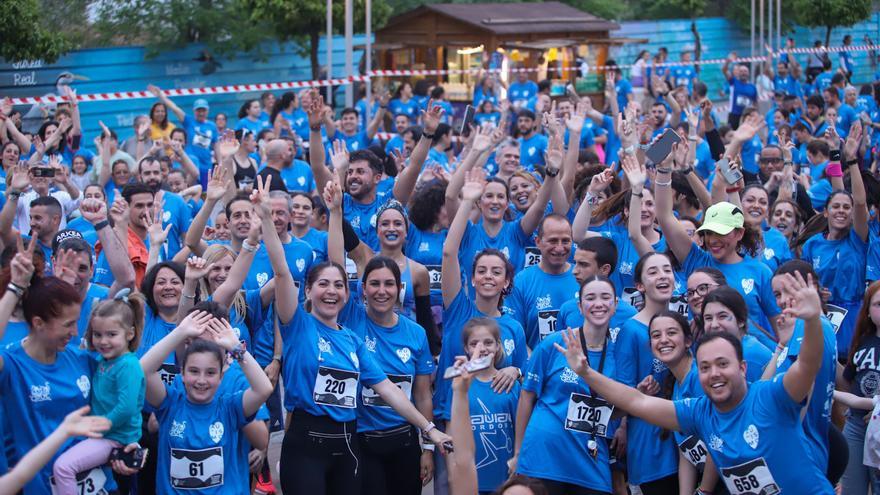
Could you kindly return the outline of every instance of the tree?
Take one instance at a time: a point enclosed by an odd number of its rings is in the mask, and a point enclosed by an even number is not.
[[[42,60],[48,63],[53,63],[62,55],[74,47],[66,36],[47,23],[42,13],[42,8],[37,0],[16,0],[11,2],[5,2],[3,8],[0,8],[0,37],[3,41],[0,45],[0,57],[9,62],[17,62],[25,60]]]
[[[831,31],[834,27],[845,26],[851,26],[871,16],[872,0],[794,0],[790,9],[795,12],[797,22],[808,27],[826,27],[825,45],[830,46]]]
[[[250,19],[255,22],[264,20],[279,41],[294,41],[302,47],[307,47],[312,69],[312,77],[316,79],[321,77],[318,59],[318,48],[321,35],[325,33],[326,17],[326,0],[243,0],[250,12]],[[374,29],[384,24],[391,12],[391,7],[383,0],[373,0],[371,24]],[[362,32],[365,21],[365,0],[353,0],[353,20],[355,32]],[[333,24],[335,32],[342,32],[344,27],[344,2],[337,1],[333,3]]]

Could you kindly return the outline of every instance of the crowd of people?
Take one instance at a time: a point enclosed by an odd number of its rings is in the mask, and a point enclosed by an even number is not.
[[[383,88],[338,113],[314,89],[245,100],[237,117],[211,113],[209,101],[200,98],[187,110],[151,84],[155,100],[125,140],[102,122],[99,136],[83,136],[75,91],[32,132],[22,128],[21,111],[5,99],[0,106],[2,161],[0,344],[0,493],[48,494],[151,493],[419,494],[432,481],[435,495],[518,494],[866,494],[880,491],[880,187],[876,158],[880,141],[880,84],[851,85],[852,68],[812,54],[805,70],[792,54],[762,68],[753,84],[749,66],[731,59],[721,67],[729,85],[726,122],[687,54],[670,67],[664,51],[641,55],[627,76],[610,60],[603,95],[551,95],[551,84],[519,72],[508,82],[484,73],[473,90],[474,121],[462,123],[441,85],[424,80]]]

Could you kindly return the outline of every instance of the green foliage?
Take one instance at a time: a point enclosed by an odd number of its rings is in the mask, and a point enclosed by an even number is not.
[[[634,10],[638,13],[639,17],[646,18],[694,18],[702,16],[707,7],[707,0],[659,0],[651,1],[642,0],[636,2],[636,7]]]
[[[47,23],[41,6],[37,0],[13,0],[4,4],[0,11],[0,56],[8,62],[40,59],[49,63],[55,62],[61,55],[72,49],[73,45],[67,36],[52,28],[53,24]]]
[[[828,44],[831,31],[834,27],[845,26],[851,26],[871,15],[872,0],[794,0],[789,8],[796,13],[797,22],[808,27],[826,27],[826,44]]]

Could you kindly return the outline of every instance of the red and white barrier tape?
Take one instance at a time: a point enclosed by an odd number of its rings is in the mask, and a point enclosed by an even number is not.
[[[346,85],[356,81],[366,81],[372,77],[425,76],[431,75],[474,74],[481,72],[500,73],[538,72],[540,68],[511,68],[506,70],[498,69],[434,69],[412,70],[372,70],[369,75],[359,75],[350,77],[324,80],[262,83],[194,88],[169,89],[164,91],[167,96],[193,96],[277,90]],[[743,63],[764,61],[771,57],[777,57],[783,53],[792,53],[799,54],[810,53],[851,51],[855,52],[877,50],[880,46],[873,45],[785,49],[765,56],[737,58],[735,62]],[[108,101],[153,98],[153,94],[147,91],[129,91],[125,92],[99,93],[78,95],[78,101],[83,102]],[[54,95],[42,96],[10,98],[13,105],[56,103],[68,101],[66,97]],[[725,63],[729,59],[707,59],[687,62],[679,61],[664,62],[661,66],[717,65]],[[630,68],[631,64],[621,64],[614,66],[601,65],[585,67],[590,71],[605,70],[613,68]],[[550,70],[579,71],[584,67],[576,66]]]

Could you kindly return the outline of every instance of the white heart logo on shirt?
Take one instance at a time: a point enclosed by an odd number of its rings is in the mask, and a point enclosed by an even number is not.
[[[167,211],[164,211],[162,216],[163,220],[163,223],[166,223],[170,221],[171,217],[171,212],[166,210]]]
[[[743,289],[746,294],[750,294],[752,291],[754,287],[754,279],[744,279],[741,281],[741,285]]]
[[[263,272],[261,272],[257,274],[256,279],[260,288],[263,286],[267,283],[269,278],[267,273]]]
[[[775,251],[771,248],[765,248],[763,254],[766,260],[768,260],[772,259],[775,255]]]
[[[305,260],[301,258],[298,258],[295,264],[298,270],[301,272],[304,270],[305,264]]]
[[[409,348],[405,348],[396,349],[396,353],[403,363],[407,363],[409,360],[411,356],[411,352]]]
[[[759,433],[757,429],[754,424],[750,424],[748,428],[743,432],[743,438],[746,442],[752,449],[756,449],[759,441]]]
[[[298,177],[297,181],[300,186],[304,186],[305,184],[305,178],[301,176],[299,177]]]
[[[506,355],[510,355],[514,352],[515,348],[515,344],[513,339],[505,339],[503,343],[504,348]]]
[[[223,436],[224,432],[224,425],[218,421],[209,426],[209,434],[214,443],[219,443]]]
[[[84,398],[88,398],[91,386],[90,381],[88,377],[83,375],[77,379],[76,383]]]
[[[609,334],[612,343],[615,343],[620,331],[620,327],[612,327],[614,328],[609,328]]]

